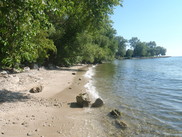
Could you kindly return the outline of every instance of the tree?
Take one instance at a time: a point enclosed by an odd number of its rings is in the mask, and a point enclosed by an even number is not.
[[[135,57],[143,57],[147,55],[147,47],[145,42],[139,42],[141,43],[137,43],[134,50],[134,53],[133,53]]]
[[[146,44],[148,48],[148,56],[154,56],[156,54],[155,51],[156,46],[157,46],[155,41],[151,41],[147,43]]]
[[[155,50],[156,50],[156,54],[157,56],[161,55],[165,55],[166,53],[166,49],[160,46],[157,46]]]
[[[55,33],[49,37],[54,41],[57,51],[56,56],[51,56],[52,60],[56,60],[56,65],[71,65],[79,62],[86,58],[82,56],[86,54],[84,52],[91,53],[86,50],[93,48],[92,46],[99,50],[98,54],[104,53],[96,60],[105,59],[113,59],[114,56],[117,49],[114,38],[115,32],[111,25],[111,22],[109,18],[108,14],[111,14],[113,10],[113,6],[120,5],[121,0],[114,0],[116,1],[108,0],[109,1],[101,0],[80,0],[79,2],[75,0],[64,1],[67,4],[60,4],[59,8],[64,9],[65,13],[60,15],[56,14],[48,13],[50,19],[55,28]],[[80,40],[80,36],[87,40],[86,36],[88,36],[88,39],[92,38],[92,40],[87,43],[87,41],[83,42]],[[98,48],[95,47],[97,44]],[[82,35],[85,34],[85,36]]]
[[[126,51],[126,56],[127,58],[131,58],[133,55],[133,50],[129,49]]]
[[[55,47],[52,41],[47,39],[47,44],[43,44],[35,43],[38,37],[41,38],[46,39],[47,35],[45,35],[49,29],[51,25],[48,21],[47,15],[46,15],[44,11],[47,10],[47,4],[39,0],[30,1],[10,0],[12,1],[2,0],[0,3],[1,7],[0,8],[0,19],[1,17],[0,24],[0,64],[9,67],[13,68],[14,67],[19,67],[22,62],[36,62],[40,55],[37,53],[45,53],[41,57],[42,59],[45,54],[44,59],[45,58],[47,57],[46,53],[49,49],[55,51]]]
[[[129,41],[130,45],[131,48],[135,49],[135,47],[136,47],[139,42],[140,44],[140,40],[136,37],[132,37]]]
[[[118,50],[116,54],[117,57],[124,57],[126,53],[126,48],[127,44],[126,44],[128,41],[122,37],[119,36],[117,37],[116,38],[118,46]]]

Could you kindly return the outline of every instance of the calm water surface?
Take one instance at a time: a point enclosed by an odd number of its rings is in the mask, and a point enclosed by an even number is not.
[[[103,113],[102,116],[101,122],[105,128],[108,136],[139,136],[137,137],[145,136],[171,136],[182,137],[182,57],[172,57],[168,58],[148,59],[124,60],[115,60],[114,62],[105,64],[99,65],[92,69],[95,75],[93,76],[92,83],[99,95],[103,98],[105,102],[105,106],[100,109],[99,112]],[[114,120],[106,115],[113,108],[119,109],[122,113],[122,120],[126,122],[128,126],[128,128],[124,130],[119,129],[114,126]]]

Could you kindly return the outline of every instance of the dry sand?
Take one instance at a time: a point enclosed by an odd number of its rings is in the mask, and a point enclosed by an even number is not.
[[[41,70],[32,70],[25,72],[17,74],[11,74],[3,76],[0,76],[0,137],[24,137],[28,136],[37,137],[97,137],[104,137],[102,128],[97,120],[95,119],[96,113],[94,109],[88,108],[80,108],[75,105],[75,97],[80,93],[86,92],[85,91],[84,85],[87,81],[83,75],[88,68],[85,66],[73,66],[75,67],[61,69],[51,70],[39,69]],[[38,93],[29,93],[29,91],[32,87],[40,85],[44,87],[42,92]],[[76,72],[76,75],[71,74]]]

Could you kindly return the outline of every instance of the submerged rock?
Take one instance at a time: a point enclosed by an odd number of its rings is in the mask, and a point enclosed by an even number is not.
[[[116,126],[122,129],[123,129],[127,128],[127,124],[121,120],[116,120],[115,122]]]
[[[33,87],[32,90],[31,88],[29,92],[32,93],[37,93],[42,92],[43,88],[43,86],[36,86],[38,87]]]
[[[93,103],[91,107],[99,107],[103,106],[104,103],[102,99],[101,98],[97,98],[94,103]]]
[[[76,100],[77,104],[81,107],[88,107],[90,103],[90,101],[89,97],[87,93],[83,93],[79,94],[77,97],[76,95]]]
[[[111,111],[110,114],[111,116],[115,118],[119,118],[121,116],[121,112],[117,109],[115,109]]]

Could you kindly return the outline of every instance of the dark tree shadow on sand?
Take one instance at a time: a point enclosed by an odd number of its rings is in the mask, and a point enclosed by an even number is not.
[[[0,90],[0,105],[1,103],[10,102],[23,102],[28,101],[31,97],[26,95],[25,93],[16,92],[5,90]]]

